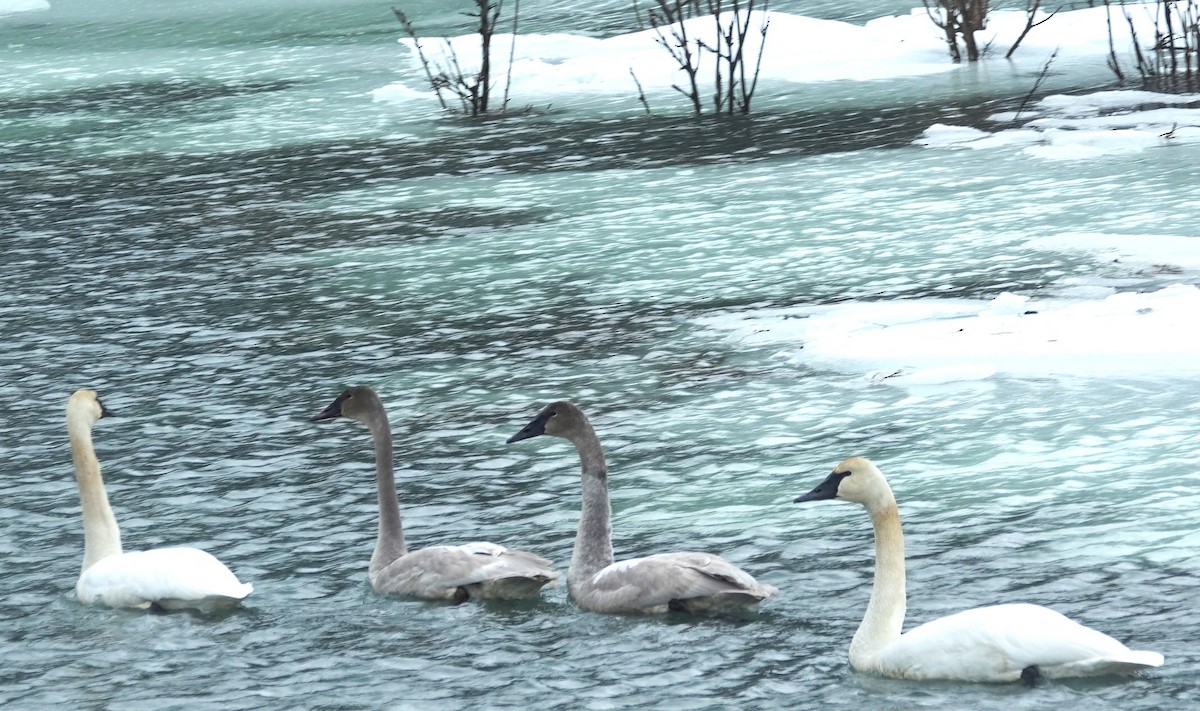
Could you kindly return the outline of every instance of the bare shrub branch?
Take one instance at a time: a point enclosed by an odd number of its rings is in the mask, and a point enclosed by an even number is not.
[[[704,53],[713,54],[713,104],[715,113],[748,113],[758,81],[769,23],[767,12],[769,0],[763,0],[761,9],[757,10],[763,18],[759,27],[760,42],[751,77],[747,68],[746,44],[751,28],[751,18],[756,9],[757,0],[732,0],[727,5],[725,0],[706,0],[702,6],[700,0],[655,0],[657,7],[648,12],[649,23],[656,33],[656,41],[670,52],[678,65],[688,78],[688,88],[672,86],[691,101],[694,114],[702,113],[702,102],[697,78],[701,68],[701,59]],[[716,40],[713,44],[689,37],[685,21],[706,14],[713,19]]]
[[[679,92],[690,99],[694,113],[698,114],[702,111],[699,90],[696,77],[699,71],[699,50],[693,55],[692,44],[687,35],[685,20],[692,16],[698,8],[698,0],[656,0],[657,8],[648,10],[648,20],[656,35],[656,42],[667,49],[688,78],[689,86],[687,90],[677,85],[671,85]],[[670,38],[662,31],[665,26]]]
[[[429,83],[434,90],[443,109],[450,110],[442,94],[443,88],[458,98],[461,111],[472,116],[488,113],[492,83],[491,74],[491,43],[501,11],[503,0],[472,0],[476,8],[475,12],[465,12],[466,16],[476,19],[481,51],[479,71],[472,75],[465,74],[450,38],[443,38],[446,67],[426,55],[419,41],[415,29],[405,13],[395,8],[391,8],[407,34],[412,38]],[[513,23],[513,44],[510,48],[509,63],[502,110],[507,108],[519,10],[519,0],[517,0]]]
[[[638,90],[638,99],[643,106],[647,115],[651,114],[651,110],[644,92],[643,88],[632,67],[630,67],[629,72]]]
[[[424,52],[414,27],[405,14],[393,6],[392,10],[405,31],[413,41],[420,61],[426,74],[427,79],[434,90],[442,109],[448,108],[441,91],[445,84],[444,81],[439,81],[432,72],[430,63]]]
[[[1153,6],[1147,5],[1127,6],[1124,1],[1119,3],[1129,29],[1135,66],[1144,84],[1153,83],[1174,90],[1195,90],[1200,83],[1200,0],[1158,0]],[[1137,25],[1131,12],[1131,7],[1138,7],[1147,13],[1147,18],[1153,23],[1154,43],[1149,49],[1144,48],[1138,36]],[[1116,52],[1112,18],[1112,1],[1105,0],[1109,38],[1109,55],[1107,63],[1120,81],[1124,79]]]
[[[1042,0],[1027,0],[1026,15],[1026,23],[1022,31],[1004,57],[1010,59],[1022,42],[1032,29],[1046,22],[1057,14],[1062,10],[1062,6],[1060,6],[1040,20],[1035,20],[1036,15],[1040,9]]]
[[[507,111],[512,75],[512,69],[515,57],[515,47],[518,28],[518,24],[520,4],[520,0],[515,0],[514,6],[510,48],[503,100],[502,111]]]
[[[1022,101],[1017,110],[1013,120],[1017,121],[1027,105],[1049,74],[1050,67],[1057,56],[1059,50],[1057,49],[1052,53],[1043,66],[1034,84]]]

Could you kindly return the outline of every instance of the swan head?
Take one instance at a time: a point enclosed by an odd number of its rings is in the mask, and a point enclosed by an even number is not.
[[[794,499],[794,503],[832,499],[839,499],[862,504],[871,510],[885,507],[895,500],[889,485],[880,470],[868,459],[861,457],[851,457],[839,463],[825,480],[810,492]]]
[[[115,413],[104,406],[97,392],[91,389],[79,389],[72,394],[68,401],[67,410],[69,417],[83,417],[89,426],[93,425],[100,419],[104,417],[116,417]]]
[[[328,406],[310,418],[310,422],[343,417],[366,423],[372,415],[382,409],[381,403],[376,393],[368,386],[361,385],[347,388]]]
[[[576,432],[585,431],[589,426],[587,418],[579,407],[572,403],[564,400],[555,402],[548,405],[531,421],[517,433],[508,439],[506,443],[512,443],[541,435],[548,435],[571,439]]]

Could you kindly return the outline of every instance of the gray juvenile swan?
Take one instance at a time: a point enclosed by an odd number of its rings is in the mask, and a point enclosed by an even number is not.
[[[849,657],[853,669],[899,678],[925,680],[953,680],[983,682],[1011,682],[1021,679],[1031,686],[1037,677],[1057,678],[1131,673],[1163,664],[1163,656],[1157,652],[1132,650],[1109,636],[1079,624],[1050,609],[1032,604],[1004,604],[971,609],[928,622],[901,634],[906,607],[904,543],[899,514],[894,495],[880,470],[866,458],[852,457],[838,464],[827,478],[812,491],[795,499],[795,503],[836,498],[864,505],[871,517],[875,531],[876,559],[873,588],[866,613],[850,644]]]
[[[697,612],[738,609],[754,605],[778,591],[772,586],[758,583],[752,576],[716,555],[692,552],[666,553],[614,562],[611,538],[611,510],[607,485],[607,467],[599,440],[584,413],[572,402],[560,401],[546,406],[539,415],[507,442],[511,443],[545,434],[566,438],[576,446],[582,465],[582,510],[567,578],[568,592],[573,601],[582,608],[600,613],[655,613],[668,611]]]
[[[69,398],[67,409],[67,427],[82,510],[85,549],[81,573],[76,585],[76,596],[83,604],[116,607],[210,610],[237,606],[253,589],[251,585],[241,583],[223,563],[207,552],[192,547],[171,547],[131,552],[123,552],[119,529],[105,490],[99,462],[92,443],[92,428],[99,419],[115,415],[102,404],[95,390],[79,389]]]
[[[402,529],[399,503],[394,481],[392,437],[384,407],[375,392],[367,386],[356,386],[345,390],[326,408],[311,418],[315,421],[344,417],[360,421],[370,429],[374,443],[380,515],[377,540],[368,571],[369,582],[376,593],[407,595],[429,599],[442,599],[462,602],[470,598],[513,598],[536,597],[543,586],[557,579],[558,574],[551,569],[549,561],[533,554],[486,542],[474,542],[456,546],[435,546],[412,551],[407,549]]]

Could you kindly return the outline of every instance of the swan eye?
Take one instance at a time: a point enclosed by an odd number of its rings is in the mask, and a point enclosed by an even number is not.
[[[851,475],[853,472],[849,470],[845,470],[847,471],[837,472],[833,472],[838,476],[843,477],[847,477]]]

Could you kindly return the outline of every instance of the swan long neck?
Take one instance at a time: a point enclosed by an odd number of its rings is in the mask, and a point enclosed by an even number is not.
[[[365,421],[371,432],[375,451],[377,487],[380,516],[376,546],[370,562],[369,573],[375,573],[407,553],[403,532],[399,502],[394,475],[392,436],[386,414],[381,405],[372,411]]]
[[[874,530],[876,557],[872,594],[864,617],[853,638],[850,648],[850,663],[856,669],[870,669],[872,658],[890,643],[901,636],[906,607],[904,543],[899,511],[892,498],[886,505],[870,511]]]
[[[91,423],[85,418],[69,412],[67,421],[69,438],[81,503],[85,543],[85,549],[81,572],[86,570],[98,561],[106,557],[123,553],[119,529],[104,487],[100,465],[92,444]]]
[[[611,508],[607,483],[607,468],[604,455],[598,438],[590,427],[572,438],[580,457],[582,470],[582,510],[568,573],[568,590],[574,589],[580,583],[592,577],[595,573],[613,563],[614,558],[611,539]]]

